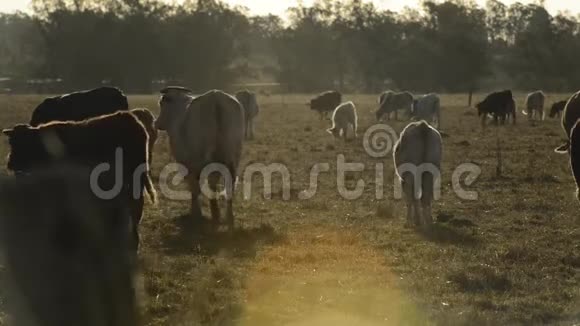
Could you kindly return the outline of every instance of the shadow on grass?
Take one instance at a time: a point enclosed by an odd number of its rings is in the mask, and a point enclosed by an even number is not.
[[[164,236],[163,241],[167,254],[172,255],[180,255],[193,254],[210,257],[220,255],[226,255],[241,258],[253,258],[256,254],[257,246],[261,244],[273,244],[278,242],[283,238],[270,225],[264,224],[254,228],[236,228],[232,231],[227,230],[227,228],[222,226],[215,228],[210,220],[204,219],[199,223],[194,223],[189,215],[187,214],[178,217],[175,221],[178,232]]]
[[[453,228],[447,225],[443,224],[435,223],[429,231],[421,231],[421,235],[426,239],[433,242],[443,244],[448,244],[465,246],[470,247],[476,246],[480,242],[477,238],[467,233]]]

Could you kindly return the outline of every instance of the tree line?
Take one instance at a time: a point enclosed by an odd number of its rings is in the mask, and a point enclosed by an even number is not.
[[[520,89],[541,89],[553,91],[575,91],[580,83],[580,18],[564,13],[553,16],[540,4],[515,4],[508,6],[496,0],[488,0],[483,8],[468,0],[424,1],[420,8],[398,12],[379,9],[373,3],[360,0],[320,0],[309,6],[298,5],[287,9],[287,16],[251,16],[246,8],[230,6],[218,0],[189,0],[180,6],[157,0],[33,0],[33,13],[0,14],[0,76],[16,80],[59,80],[64,89],[88,88],[103,84],[117,85],[129,92],[150,92],[167,83],[179,83],[197,90],[227,87],[237,83],[269,81],[281,83],[283,92],[309,92],[334,89],[346,91],[376,92],[385,88],[421,91],[463,92],[505,87]]]

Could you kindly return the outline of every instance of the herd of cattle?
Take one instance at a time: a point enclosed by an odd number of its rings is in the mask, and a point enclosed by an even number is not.
[[[234,226],[233,193],[244,141],[254,137],[254,120],[259,112],[256,94],[242,90],[233,96],[216,89],[198,96],[193,95],[191,90],[181,87],[168,87],[162,90],[159,102],[160,113],[157,118],[148,109],[130,109],[127,98],[118,88],[102,87],[46,99],[37,106],[28,122],[3,131],[8,138],[10,149],[7,166],[17,176],[4,179],[0,184],[0,215],[17,216],[19,221],[28,221],[39,209],[27,204],[26,197],[41,196],[45,201],[41,210],[46,219],[41,230],[27,223],[5,218],[0,220],[0,240],[3,246],[17,250],[6,250],[7,260],[11,262],[16,279],[22,276],[22,291],[37,291],[23,271],[29,269],[29,261],[20,258],[22,251],[19,245],[31,237],[42,246],[49,247],[44,241],[70,254],[78,245],[93,248],[90,241],[97,239],[116,254],[123,248],[135,259],[139,243],[138,226],[142,217],[145,194],[154,204],[157,198],[151,175],[152,153],[160,130],[167,132],[171,153],[175,160],[188,169],[187,182],[191,192],[191,214],[194,221],[203,221],[199,198],[202,183],[206,181],[215,195],[209,198],[212,221],[219,225],[220,215],[217,192],[220,175],[211,173],[206,180],[200,180],[204,167],[216,163],[226,168],[231,179],[224,178],[227,223],[230,228]],[[401,182],[407,206],[407,226],[429,228],[432,223],[431,209],[436,175],[425,173],[417,176],[401,166],[429,164],[440,169],[444,142],[438,130],[441,126],[441,99],[434,93],[416,96],[408,92],[387,91],[379,95],[376,120],[398,118],[398,111],[403,111],[412,121],[404,128],[394,148],[395,171]],[[337,137],[347,138],[349,128],[357,135],[358,119],[355,104],[350,101],[344,102],[339,92],[327,91],[312,99],[308,105],[323,118],[332,112],[332,127],[326,131]],[[549,112],[550,117],[560,117],[563,111],[562,124],[569,141],[556,150],[561,153],[569,153],[574,176],[580,189],[580,91],[568,100],[555,103]],[[488,118],[503,123],[510,119],[516,124],[516,105],[511,90],[493,92],[475,106],[484,127]],[[527,95],[524,113],[531,120],[544,120],[545,93],[538,91]],[[106,198],[100,196],[91,188],[89,193],[77,180],[89,180],[93,186],[93,173],[104,163],[115,167],[104,169],[97,179],[98,189],[114,189],[121,179],[119,191]],[[40,318],[60,318],[35,306]],[[133,325],[132,319],[123,314],[120,325]],[[91,250],[91,264],[97,264],[99,253]],[[85,216],[100,216],[100,223],[91,222]],[[70,233],[62,232],[63,225],[79,236],[70,238]],[[80,206],[91,207],[89,214]],[[65,324],[55,320],[54,325]],[[35,236],[18,236],[25,233]]]
[[[394,147],[394,159],[395,171],[401,183],[407,207],[407,226],[422,226],[428,230],[432,222],[431,209],[434,187],[434,173],[417,173],[418,170],[410,171],[406,168],[410,165],[417,167],[429,165],[439,171],[441,163],[442,149],[442,138],[437,129],[441,129],[440,97],[434,93],[415,97],[409,92],[399,92],[387,91],[380,94],[378,101],[379,108],[376,112],[376,118],[379,123],[384,116],[390,119],[392,113],[398,119],[398,111],[404,111],[410,120],[419,120],[406,125]],[[568,99],[553,103],[548,117],[562,117],[562,126],[567,136],[568,141],[554,151],[558,153],[569,153],[571,167],[577,186],[577,197],[580,202],[580,91]],[[341,103],[342,97],[338,91],[329,91],[321,94],[310,102],[311,109],[320,112],[322,119],[327,112],[333,112],[332,119],[333,126],[327,131],[337,137],[342,136],[347,140],[347,131],[349,126],[353,128],[355,138],[357,134],[357,115],[354,103],[350,102]],[[491,93],[475,105],[483,128],[490,117],[496,123],[504,124],[511,119],[514,125],[517,121],[517,106],[511,90],[504,90]],[[527,95],[522,113],[531,121],[542,121],[545,117],[544,108],[547,96],[541,91],[536,91]]]

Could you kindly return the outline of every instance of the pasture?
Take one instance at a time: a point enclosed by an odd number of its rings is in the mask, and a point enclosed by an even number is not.
[[[580,320],[580,220],[574,182],[568,166],[568,157],[555,154],[552,150],[562,143],[564,136],[557,118],[531,124],[522,113],[524,94],[516,94],[518,105],[518,124],[497,127],[490,124],[483,132],[475,109],[467,109],[465,95],[442,95],[442,128],[444,145],[441,198],[432,205],[436,224],[430,234],[404,228],[406,210],[404,201],[394,199],[394,172],[391,153],[382,159],[369,156],[362,144],[365,131],[375,124],[376,95],[345,95],[342,100],[353,100],[357,106],[359,118],[359,138],[346,143],[325,132],[331,126],[304,105],[310,95],[258,96],[260,113],[256,121],[256,139],[245,143],[242,168],[254,163],[280,163],[287,167],[291,177],[290,198],[285,199],[282,178],[274,173],[270,199],[263,198],[262,177],[253,178],[251,199],[242,198],[242,187],[238,187],[235,204],[236,229],[231,235],[223,229],[216,233],[198,234],[189,231],[188,217],[190,201],[169,201],[160,191],[160,202],[155,206],[147,204],[141,226],[141,257],[140,296],[144,325],[390,325],[572,324]],[[0,95],[0,125],[4,128],[28,121],[31,111],[41,100],[42,96],[18,96]],[[478,193],[478,200],[462,200],[452,189],[452,173],[463,163],[476,164],[482,170],[476,182],[463,188]],[[364,163],[365,171],[346,174],[345,186],[353,190],[362,179],[366,187],[361,198],[345,200],[337,189],[337,158],[341,153],[348,162]],[[162,133],[153,152],[153,177],[156,182],[165,164],[172,162],[166,135]],[[309,188],[311,167],[320,163],[329,163],[330,170],[319,175],[317,193],[310,199],[301,199],[300,193]],[[129,96],[130,107],[147,107],[158,113],[157,96]],[[383,163],[384,199],[376,200],[376,166]],[[549,94],[546,112],[553,103],[569,95]],[[501,175],[497,170],[498,161],[497,138],[501,140]],[[390,125],[399,133],[406,123],[390,121]],[[8,146],[5,139],[0,145],[0,156],[6,157]],[[203,201],[204,215],[209,215],[207,201]]]

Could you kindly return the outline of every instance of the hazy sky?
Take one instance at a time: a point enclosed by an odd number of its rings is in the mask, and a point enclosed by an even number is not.
[[[283,14],[286,8],[297,3],[297,0],[225,0],[232,4],[247,6],[253,14],[265,14],[270,13],[279,14]],[[580,13],[580,0],[546,0],[547,9],[555,14],[559,11],[569,11],[573,13]],[[419,4],[422,0],[372,0],[380,7],[397,11],[407,6],[413,7]],[[12,12],[18,10],[22,10],[26,11],[29,7],[30,0],[0,0],[0,12]],[[503,0],[504,3],[509,4],[516,2],[518,0]],[[527,3],[536,2],[533,0],[521,0],[518,2]],[[303,4],[309,4],[313,0],[303,0]],[[485,0],[475,0],[482,5],[485,3]],[[181,0],[174,0],[178,2]]]

